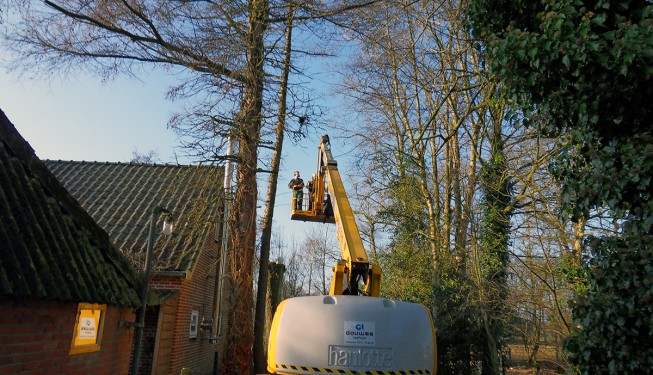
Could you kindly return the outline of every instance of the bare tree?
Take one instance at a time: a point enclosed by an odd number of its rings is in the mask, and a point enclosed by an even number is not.
[[[99,2],[71,1],[62,2],[45,0],[42,5],[26,1],[17,1],[23,20],[9,36],[9,40],[19,53],[20,61],[27,68],[39,68],[46,72],[61,71],[68,72],[84,67],[105,78],[118,74],[135,74],[136,68],[147,62],[172,68],[178,67],[192,71],[191,79],[177,90],[190,90],[195,93],[206,90],[210,93],[233,98],[225,110],[229,116],[216,117],[212,129],[213,141],[233,137],[239,143],[235,158],[238,163],[235,202],[230,219],[230,236],[234,255],[231,270],[236,298],[232,298],[233,310],[243,314],[230,325],[225,367],[232,373],[249,374],[253,337],[251,328],[252,270],[255,246],[255,217],[257,196],[256,179],[257,155],[262,119],[265,51],[264,38],[268,24],[269,4],[266,0],[252,0],[246,5],[238,2],[221,3],[199,2],[148,2],[108,1]],[[212,153],[218,156],[220,147],[218,143]]]
[[[331,224],[326,224],[318,227],[313,226],[309,232],[304,242],[303,247],[305,251],[306,260],[305,265],[308,276],[308,283],[309,287],[308,294],[329,295],[333,264],[341,258],[338,242],[335,239],[335,229]]]
[[[286,121],[288,81],[291,68],[292,47],[293,15],[296,7],[290,2],[288,12],[285,39],[284,56],[280,81],[278,112],[270,175],[268,183],[266,205],[262,225],[260,248],[260,261],[254,323],[254,336],[255,336],[253,353],[256,373],[264,373],[266,369],[266,344],[267,331],[270,325],[267,318],[271,315],[266,313],[268,299],[266,295],[269,289],[267,283],[269,279],[268,272],[268,265],[270,254],[273,215],[276,198],[276,190]]]
[[[43,72],[73,72],[79,69],[86,69],[106,79],[118,74],[137,76],[140,68],[146,64],[157,65],[169,70],[187,72],[186,81],[169,91],[170,98],[193,97],[198,99],[198,104],[188,110],[187,114],[174,117],[169,125],[192,141],[186,144],[198,159],[207,162],[222,162],[225,158],[222,148],[230,137],[237,142],[237,151],[233,157],[237,163],[237,187],[230,219],[229,234],[234,256],[231,263],[234,291],[232,298],[234,312],[240,314],[230,327],[225,367],[232,373],[250,373],[253,336],[251,325],[252,288],[257,194],[256,176],[259,146],[265,117],[264,97],[267,80],[265,69],[267,54],[272,49],[264,43],[278,39],[268,34],[269,26],[285,20],[286,1],[271,4],[268,0],[229,1],[173,1],[159,2],[115,0],[92,2],[79,0],[67,1],[49,0],[36,4],[28,0],[15,0],[16,9],[22,20],[8,28],[7,40],[17,53],[16,63],[27,70],[39,69]],[[363,6],[366,2],[332,4],[329,9],[322,3],[302,2],[305,20],[323,17]]]
[[[159,161],[159,155],[157,151],[153,150],[146,152],[141,153],[137,149],[133,149],[130,161],[132,163],[155,163]]]
[[[286,264],[286,271],[282,285],[282,294],[283,298],[289,298],[307,295],[306,289],[307,290],[302,261],[303,259],[303,253],[295,246],[291,246],[292,250],[289,254],[281,259],[281,263]]]
[[[510,123],[504,101],[497,95],[498,87],[484,72],[468,31],[462,23],[463,4],[447,2],[422,2],[388,1],[368,9],[353,24],[350,35],[360,46],[347,70],[345,81],[347,93],[364,122],[360,128],[348,129],[359,153],[359,169],[365,172],[360,181],[365,202],[374,202],[375,210],[363,210],[369,233],[385,239],[385,244],[370,240],[380,252],[379,258],[384,264],[384,293],[420,301],[432,306],[445,353],[454,345],[459,345],[458,357],[446,354],[440,357],[448,362],[439,368],[445,373],[471,372],[471,354],[488,354],[486,371],[499,372],[498,352],[500,341],[491,328],[485,335],[485,327],[508,322],[511,317],[509,310],[497,311],[508,297],[504,283],[498,289],[482,278],[481,259],[487,255],[481,245],[479,233],[481,214],[478,171],[495,153],[490,147],[492,135],[499,135],[505,143],[502,150],[508,157],[504,179],[511,182],[510,199],[504,208],[518,218],[510,222],[515,238],[521,238],[519,223],[539,199],[544,188],[552,184],[551,176],[545,174],[545,165],[556,153],[519,126],[519,119]],[[405,282],[408,274],[423,279],[426,256],[430,263],[426,284]],[[547,288],[547,296],[564,293],[565,287],[558,284],[556,288]],[[557,321],[564,322],[565,308],[558,303]],[[503,263],[501,271],[505,276],[507,263]],[[470,327],[469,321],[476,321],[477,327]],[[534,236],[530,241],[538,241],[542,238]],[[502,322],[492,321],[493,317],[501,318]]]

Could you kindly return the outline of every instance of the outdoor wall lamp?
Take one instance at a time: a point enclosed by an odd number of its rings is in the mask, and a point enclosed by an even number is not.
[[[169,211],[162,209],[162,217],[163,221],[162,232],[164,235],[169,236],[172,234],[173,230],[173,220],[172,215]]]
[[[150,222],[147,246],[147,250],[144,268],[141,295],[141,308],[138,315],[138,321],[136,324],[136,333],[131,374],[136,375],[138,371],[139,366],[142,338],[145,322],[145,313],[147,305],[147,293],[149,286],[149,278],[151,267],[151,260],[153,248],[155,240],[155,225],[157,221],[158,215],[162,215],[163,223],[162,233],[165,235],[171,235],[173,229],[171,212],[164,208],[157,206],[152,208]]]

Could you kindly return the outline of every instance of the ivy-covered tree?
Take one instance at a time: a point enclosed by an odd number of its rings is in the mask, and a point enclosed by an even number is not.
[[[506,88],[506,96],[515,108],[521,110],[528,123],[545,135],[558,138],[568,149],[551,168],[564,185],[563,198],[566,213],[574,220],[586,218],[591,210],[607,207],[620,228],[617,235],[588,239],[585,244],[591,252],[588,264],[589,289],[578,297],[574,312],[576,329],[567,345],[571,359],[582,373],[650,373],[653,365],[653,346],[645,344],[653,337],[650,321],[653,290],[653,202],[651,198],[653,170],[652,100],[653,92],[653,7],[650,1],[512,0],[470,0],[467,15],[474,35],[479,39],[490,71]]]
[[[480,239],[482,252],[481,260],[482,288],[480,303],[484,306],[480,318],[486,345],[483,351],[483,374],[499,374],[500,362],[498,354],[506,337],[505,324],[507,312],[506,304],[508,292],[507,284],[509,252],[510,222],[512,210],[511,182],[509,177],[501,130],[501,123],[495,121],[493,135],[491,139],[491,152],[488,160],[481,169],[480,180],[483,196],[481,204],[482,210],[481,235]]]

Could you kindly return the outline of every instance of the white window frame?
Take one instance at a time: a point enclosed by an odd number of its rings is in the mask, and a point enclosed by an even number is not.
[[[197,338],[199,326],[199,311],[195,310],[192,310],[191,312],[189,330],[189,338],[193,339]]]

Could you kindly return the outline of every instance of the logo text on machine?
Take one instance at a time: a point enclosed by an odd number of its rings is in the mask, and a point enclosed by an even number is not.
[[[393,354],[391,348],[380,348],[358,347],[331,345],[329,348],[329,355],[328,362],[329,366],[354,367],[361,367],[382,369],[391,367],[393,363]]]
[[[368,346],[372,346],[376,344],[375,329],[375,323],[366,321],[344,321],[344,344],[350,344]]]

